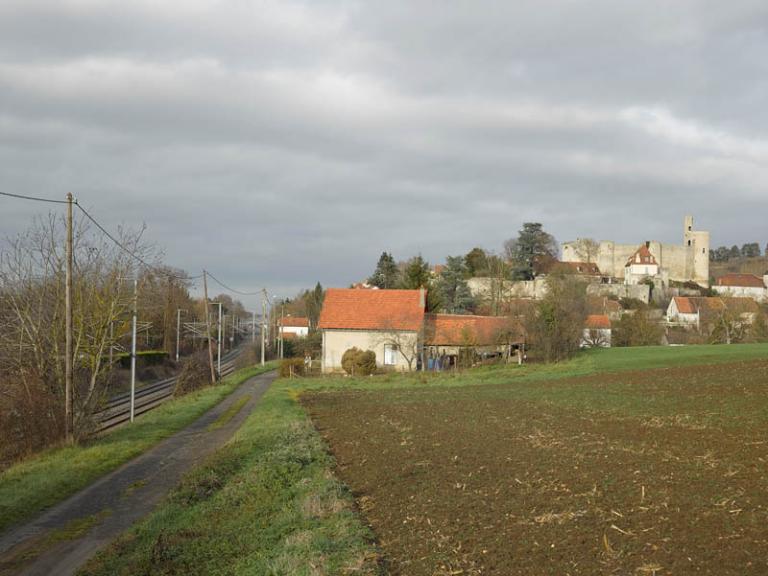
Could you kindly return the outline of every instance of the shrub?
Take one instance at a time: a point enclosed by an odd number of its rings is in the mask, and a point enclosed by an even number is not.
[[[342,367],[349,375],[358,375],[363,376],[375,373],[376,369],[376,357],[374,352],[370,350],[364,351],[354,347],[344,352],[342,359]]]
[[[211,375],[209,361],[207,353],[203,351],[195,354],[183,361],[182,367],[176,382],[174,393],[175,396],[180,396],[191,392],[197,390],[210,384]]]
[[[280,377],[304,376],[305,367],[303,358],[286,358],[280,363],[279,373]]]

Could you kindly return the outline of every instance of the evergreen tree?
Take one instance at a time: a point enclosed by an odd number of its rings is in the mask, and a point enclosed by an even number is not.
[[[742,257],[760,257],[760,248],[758,243],[745,243],[741,249],[741,253]]]
[[[402,284],[402,288],[409,289],[428,288],[429,286],[431,277],[429,263],[423,259],[421,255],[411,258],[407,263],[403,275]]]
[[[324,291],[320,283],[318,282],[313,290],[306,293],[305,298],[305,302],[306,312],[309,324],[309,329],[314,332],[317,328],[318,323],[324,299]]]
[[[730,249],[729,253],[729,257],[733,259],[737,259],[741,256],[741,252],[738,246],[737,245],[733,245]]]
[[[372,276],[368,279],[368,283],[382,289],[391,289],[396,287],[399,283],[400,277],[400,273],[394,259],[391,254],[385,251],[381,254],[375,270]]]
[[[471,312],[474,307],[475,302],[468,286],[466,278],[469,274],[468,268],[463,257],[459,256],[449,256],[446,261],[446,266],[442,271],[437,286],[441,299],[442,305],[448,313],[462,314]]]
[[[543,230],[542,224],[528,222],[523,224],[523,228],[518,233],[518,237],[505,241],[505,251],[507,258],[513,265],[516,278],[529,280],[535,278],[535,267],[557,258],[558,252],[557,243],[553,236]]]
[[[464,258],[467,270],[470,277],[475,277],[485,275],[487,275],[489,270],[487,253],[484,250],[478,247],[474,247]]]

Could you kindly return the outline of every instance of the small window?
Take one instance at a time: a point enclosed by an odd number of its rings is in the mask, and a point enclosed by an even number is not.
[[[688,240],[688,246],[691,246],[692,245],[692,241],[690,240]]]
[[[384,348],[384,365],[393,366],[396,364],[397,351],[398,349],[396,345],[386,344]]]

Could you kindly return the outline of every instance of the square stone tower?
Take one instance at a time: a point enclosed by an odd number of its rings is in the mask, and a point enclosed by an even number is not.
[[[694,221],[692,215],[686,215],[684,221],[684,246],[687,252],[686,257],[686,264],[687,270],[686,276],[692,279],[697,283],[703,286],[709,286],[709,264],[710,236],[708,231],[698,231],[694,230]]]

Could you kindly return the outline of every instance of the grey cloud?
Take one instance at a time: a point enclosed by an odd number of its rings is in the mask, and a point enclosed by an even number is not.
[[[541,220],[560,241],[586,235],[630,242],[653,238],[678,241],[683,213],[693,213],[717,243],[767,242],[764,217],[768,204],[768,118],[765,108],[768,7],[762,2],[521,2],[496,4],[425,2],[112,2],[37,0],[2,4],[0,14],[0,190],[58,197],[71,190],[108,225],[148,223],[148,236],[166,249],[168,262],[194,271],[206,265],[234,285],[251,288],[268,285],[285,294],[313,284],[343,285],[367,276],[383,248],[403,259],[418,252],[434,262],[479,245],[495,250],[527,220]],[[38,207],[0,200],[2,230],[8,234],[21,228]]]

